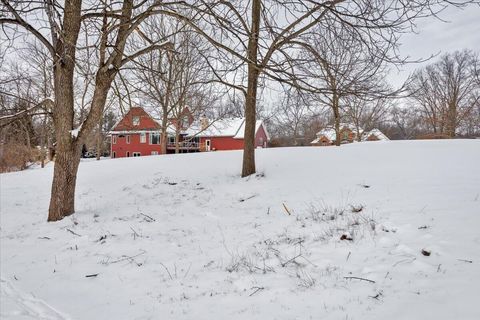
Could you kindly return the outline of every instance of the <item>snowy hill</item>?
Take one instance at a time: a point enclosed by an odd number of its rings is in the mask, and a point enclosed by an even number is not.
[[[480,319],[479,297],[480,275],[480,140],[443,141],[366,142],[335,147],[266,149],[257,151],[257,176],[246,179],[239,178],[242,152],[221,152],[81,162],[77,186],[76,214],[57,223],[46,222],[53,167],[0,175],[1,319],[337,319]]]

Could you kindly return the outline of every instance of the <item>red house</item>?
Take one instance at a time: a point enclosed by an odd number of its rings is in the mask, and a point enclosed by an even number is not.
[[[167,130],[168,140],[166,145],[167,153],[183,152],[199,152],[243,149],[244,145],[245,118],[233,118],[218,120],[210,122],[205,117],[196,122],[187,107],[186,111],[182,113],[182,119],[170,119],[170,124]],[[162,154],[161,145],[161,125],[156,121],[141,107],[134,107],[115,125],[110,133],[111,137],[111,158],[152,155]],[[257,120],[256,125],[255,146],[266,149],[269,136],[263,121]]]

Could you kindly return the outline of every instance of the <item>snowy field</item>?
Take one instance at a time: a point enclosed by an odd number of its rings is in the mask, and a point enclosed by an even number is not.
[[[369,142],[336,147],[283,148],[257,151],[257,176],[246,179],[239,178],[242,152],[225,152],[148,157],[81,162],[77,184],[76,214],[57,223],[46,222],[53,167],[1,175],[1,319],[315,319],[480,319],[480,140],[436,141]]]

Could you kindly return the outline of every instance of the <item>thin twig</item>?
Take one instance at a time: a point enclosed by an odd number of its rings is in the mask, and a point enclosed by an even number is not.
[[[472,260],[458,259],[456,260],[468,263],[473,263],[473,261]]]
[[[344,277],[344,279],[353,279],[365,281],[372,283],[377,283],[373,280],[372,280],[364,278],[351,276],[352,277]]]
[[[94,273],[96,274],[88,274],[84,277],[88,278],[92,277],[96,277],[100,274],[98,273]]]
[[[140,237],[138,233],[133,229],[134,228],[130,226],[130,228],[134,233],[134,239],[135,241],[136,237]]]
[[[148,215],[144,214],[140,212],[141,215],[151,220],[148,222],[152,222],[157,221],[155,219]]]
[[[291,215],[291,212],[290,211],[285,204],[286,203],[282,203],[283,206],[288,215]]]
[[[66,230],[73,234],[77,236],[81,236],[81,235],[75,232],[68,228]]]
[[[252,296],[258,292],[258,291],[263,290],[264,290],[264,287],[253,287],[250,289],[257,289],[248,296]]]
[[[162,263],[160,261],[160,264],[167,272],[171,280],[173,280],[173,278],[167,267]]]
[[[283,267],[284,267],[289,263],[293,261],[297,258],[303,256],[300,254],[292,258],[281,264],[282,266]]]
[[[258,195],[253,195],[251,196],[250,196],[246,198],[242,198],[238,201],[240,202],[243,202],[247,200],[251,199],[257,196]]]
[[[137,254],[133,256],[122,256],[122,258],[115,260],[109,263],[110,264],[116,263],[127,260],[132,260],[137,257],[146,253],[146,251],[142,250],[142,252]]]

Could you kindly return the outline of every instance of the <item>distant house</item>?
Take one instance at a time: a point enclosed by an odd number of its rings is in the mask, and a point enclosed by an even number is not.
[[[169,124],[167,128],[167,138],[166,145],[167,153],[173,153],[177,150],[182,153],[187,152],[199,152],[243,149],[244,145],[245,118],[230,118],[210,122],[206,117],[195,120],[187,107],[177,119],[169,119]],[[154,119],[141,107],[134,107],[115,125],[110,133],[111,139],[111,158],[153,155],[162,154],[161,141],[161,125]],[[270,137],[263,121],[257,119],[255,131],[255,147],[266,148]]]
[[[355,141],[372,141],[389,140],[389,138],[378,129],[373,129],[369,131],[365,131],[361,128],[359,128],[361,135],[361,139],[358,139],[357,130],[354,125],[346,123],[340,123],[340,134],[341,144],[351,143]],[[335,145],[336,139],[336,133],[334,127],[330,126],[320,131],[316,134],[316,138],[311,142],[311,145],[316,146],[328,146]]]
[[[386,141],[390,140],[385,134],[378,129],[376,128],[373,129],[367,132],[364,132],[362,136],[362,141]]]

